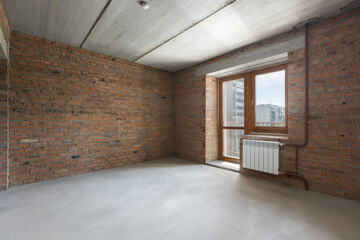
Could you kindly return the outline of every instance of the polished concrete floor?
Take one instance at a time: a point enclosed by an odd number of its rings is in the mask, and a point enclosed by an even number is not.
[[[213,167],[179,159],[173,158],[157,160],[108,170],[95,172],[12,188],[0,193],[0,240],[54,240],[61,239],[72,240],[153,239],[157,240],[168,239],[200,240],[219,239],[257,239],[261,240],[272,239],[314,239],[318,240],[331,239],[360,239],[360,203],[287,186]]]

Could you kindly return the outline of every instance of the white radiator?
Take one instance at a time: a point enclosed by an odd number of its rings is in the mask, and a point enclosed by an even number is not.
[[[278,172],[279,166],[279,146],[282,144],[278,142],[264,141],[252,140],[244,139],[243,142],[242,160],[242,164],[243,168],[245,168],[263,172],[265,172],[277,175],[280,173]]]

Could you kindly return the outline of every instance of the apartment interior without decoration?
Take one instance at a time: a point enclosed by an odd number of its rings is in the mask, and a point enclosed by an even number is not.
[[[0,240],[37,239],[200,239],[359,239],[360,231],[360,1],[355,0],[202,0],[198,1],[154,0],[141,1],[135,0],[0,0]]]

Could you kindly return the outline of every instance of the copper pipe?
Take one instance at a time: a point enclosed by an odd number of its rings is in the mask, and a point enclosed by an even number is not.
[[[292,177],[298,178],[304,182],[304,187],[307,192],[308,189],[308,183],[306,179],[302,176],[295,172],[296,173],[288,172],[279,172],[279,175],[282,175]]]
[[[308,123],[309,125],[308,118],[308,84],[309,79],[308,60],[308,23],[306,23],[305,26],[305,120],[305,131],[304,142],[301,144],[287,144],[285,145],[291,146],[295,148],[295,168],[294,172],[280,172],[281,175],[284,175],[298,178],[304,181],[305,190],[308,190],[308,183],[306,179],[302,176],[300,176],[299,171],[298,150],[300,148],[301,148],[305,147],[308,143]]]
[[[304,147],[307,145],[308,141],[308,78],[309,74],[308,67],[308,24],[306,24],[305,27],[305,85],[304,83],[305,87],[305,137],[304,142],[301,144],[287,144],[285,145],[296,147]]]

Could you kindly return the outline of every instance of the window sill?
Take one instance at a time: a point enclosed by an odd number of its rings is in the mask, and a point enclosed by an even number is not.
[[[254,132],[250,132],[250,134],[244,136],[246,137],[243,138],[248,139],[261,139],[278,140],[285,140],[289,139],[288,134],[272,133],[264,133]]]
[[[217,160],[213,161],[206,161],[205,165],[206,164],[215,167],[236,172],[239,172],[240,168],[240,167],[239,163],[232,163],[221,160]]]

